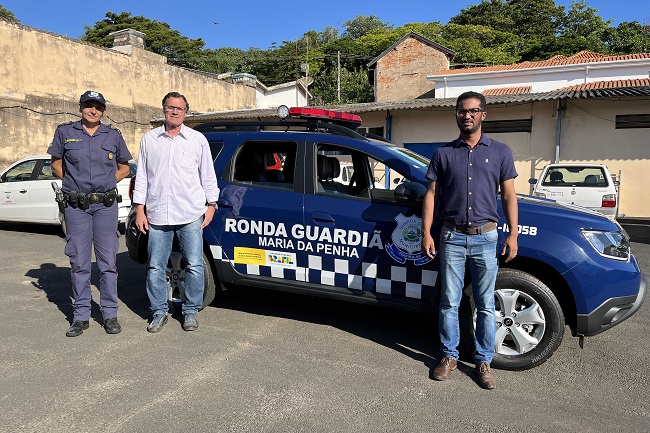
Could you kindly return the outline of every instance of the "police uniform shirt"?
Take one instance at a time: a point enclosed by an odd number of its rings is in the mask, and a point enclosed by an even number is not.
[[[116,187],[116,179],[117,163],[127,163],[132,157],[119,130],[106,125],[101,124],[92,137],[82,126],[81,120],[58,126],[54,138],[48,149],[48,154],[62,159],[64,176],[61,189],[66,193],[74,191],[84,193],[94,192],[99,193],[107,192]]]
[[[432,158],[426,175],[427,179],[437,182],[440,188],[438,211],[441,219],[459,226],[479,227],[489,222],[499,222],[496,199],[499,185],[508,180],[517,177],[512,150],[505,144],[492,139],[483,134],[473,149],[463,140],[459,138],[437,149]]]

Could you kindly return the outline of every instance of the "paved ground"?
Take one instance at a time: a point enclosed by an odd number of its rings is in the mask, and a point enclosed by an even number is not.
[[[144,268],[129,261],[123,245],[118,256],[122,335],[106,335],[100,325],[98,306],[94,311],[90,329],[77,339],[64,337],[70,315],[69,267],[58,230],[28,226],[17,229],[0,225],[0,258],[3,264],[0,282],[0,296],[7,301],[0,317],[2,348],[0,360],[0,432],[204,432],[469,432],[650,432],[650,383],[647,358],[650,351],[650,300],[632,318],[612,330],[586,340],[585,350],[569,334],[550,361],[535,369],[523,372],[497,371],[498,388],[491,392],[478,388],[471,364],[463,363],[450,381],[441,383],[429,379],[436,362],[429,317],[288,294],[247,289],[229,296],[199,314],[200,328],[194,333],[183,332],[179,320],[171,320],[160,334],[147,334],[148,303],[144,291]],[[650,268],[650,244],[632,244],[646,274]]]

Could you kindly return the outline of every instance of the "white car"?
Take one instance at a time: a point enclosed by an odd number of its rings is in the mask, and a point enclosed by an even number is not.
[[[543,168],[539,179],[530,179],[529,183],[534,184],[534,195],[555,200],[559,202],[571,204],[589,208],[597,211],[612,219],[616,219],[618,207],[617,183],[613,179],[607,167],[601,164],[549,164]]]
[[[61,225],[65,234],[66,231],[65,221],[55,200],[55,194],[51,184],[54,180],[61,187],[61,180],[55,177],[52,172],[50,155],[38,155],[21,159],[10,166],[0,174],[0,184],[2,196],[0,202],[0,221],[28,223]],[[124,223],[131,205],[128,195],[129,178],[134,175],[137,167],[135,161],[128,161],[131,169],[129,176],[117,184],[118,193],[122,195],[122,201],[119,205],[118,216],[118,222]]]

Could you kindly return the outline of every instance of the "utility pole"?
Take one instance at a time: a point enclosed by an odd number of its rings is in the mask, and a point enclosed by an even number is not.
[[[296,79],[295,83],[296,99],[296,105],[294,106],[298,107],[299,105],[298,101],[299,93],[299,68],[298,47],[298,40],[296,40],[295,47],[295,51],[296,61],[295,59],[296,65]]]
[[[340,104],[341,97],[340,92],[340,51],[337,51],[337,99]]]

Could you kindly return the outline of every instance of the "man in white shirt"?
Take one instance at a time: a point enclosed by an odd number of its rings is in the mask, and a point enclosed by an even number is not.
[[[211,221],[215,212],[219,191],[209,145],[205,136],[183,124],[189,105],[185,96],[177,92],[169,92],[162,101],[165,124],[145,134],[141,140],[133,199],[136,206],[136,225],[142,233],[149,231],[146,288],[150,301],[153,318],[147,329],[151,333],[159,332],[168,321],[168,291],[166,277],[166,266],[171,253],[173,238],[176,233],[185,265],[185,300],[182,307],[184,331],[192,331],[198,328],[197,314],[203,302],[204,280],[202,231]]]

